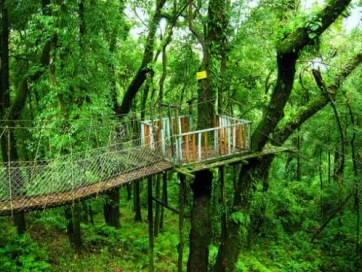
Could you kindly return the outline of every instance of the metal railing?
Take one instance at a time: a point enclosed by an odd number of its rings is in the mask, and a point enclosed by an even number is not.
[[[216,119],[214,128],[192,131],[192,116],[181,116],[176,119],[163,118],[161,123],[159,119],[151,121],[145,121],[141,123],[142,144],[149,147],[153,150],[157,149],[161,150],[163,156],[175,165],[182,165],[197,162],[205,161],[221,157],[230,156],[239,153],[250,151],[250,144],[251,122],[247,120],[222,115],[218,115]]]

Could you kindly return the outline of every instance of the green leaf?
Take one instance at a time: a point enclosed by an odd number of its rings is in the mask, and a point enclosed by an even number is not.
[[[315,39],[317,36],[317,34],[313,32],[312,32],[308,34],[308,37],[311,39]]]

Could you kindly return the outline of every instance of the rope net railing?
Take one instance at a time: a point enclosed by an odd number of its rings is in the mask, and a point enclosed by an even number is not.
[[[62,146],[57,154],[50,153],[50,147],[38,146],[33,161],[14,161],[10,160],[0,163],[0,214],[8,214],[16,211],[42,208],[70,203],[89,196],[100,193],[118,186],[163,170],[170,168],[170,164],[163,161],[162,152],[158,149],[159,143],[152,150],[142,144],[139,135],[135,140],[135,135],[125,135],[125,130],[121,136],[118,131],[113,129],[102,138],[98,137],[98,142],[104,142],[103,146],[77,151],[76,144],[70,136],[64,135],[65,139],[70,141]],[[8,128],[2,135],[6,140],[11,138],[11,133],[18,136],[19,132]],[[17,144],[24,149],[26,142]],[[37,159],[41,157],[52,157],[49,159]],[[7,153],[11,153],[9,144]],[[84,146],[90,145],[87,142]]]

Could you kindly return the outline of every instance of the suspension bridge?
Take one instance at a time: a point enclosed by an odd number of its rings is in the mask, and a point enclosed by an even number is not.
[[[171,169],[190,176],[196,171],[245,159],[249,156],[251,121],[223,115],[218,115],[212,127],[201,130],[194,130],[195,123],[191,115],[176,116],[143,121],[136,124],[123,122],[113,127],[88,124],[89,129],[77,128],[63,128],[66,133],[49,133],[47,129],[34,127],[30,128],[11,127],[6,126],[2,127],[1,141],[8,141],[8,148],[13,137],[18,140],[17,145],[35,155],[35,159],[29,160],[9,160],[0,164],[0,215],[7,215],[22,211],[38,210],[72,203],[101,194],[107,191]],[[90,148],[79,150],[80,143],[74,141],[83,137],[83,141],[88,144],[93,143]],[[58,145],[57,149],[47,144],[45,139]],[[12,154],[9,148],[7,154]],[[51,152],[56,149],[58,153]],[[55,137],[60,137],[57,142]]]

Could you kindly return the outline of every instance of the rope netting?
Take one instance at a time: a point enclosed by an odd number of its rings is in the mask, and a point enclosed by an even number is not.
[[[21,210],[44,208],[50,206],[54,206],[72,202],[110,189],[165,169],[171,167],[163,159],[157,144],[151,148],[142,144],[139,133],[134,133],[128,124],[124,123],[120,126],[113,123],[94,126],[89,123],[89,127],[67,129],[66,133],[37,127],[2,127],[0,140],[7,142],[6,149],[1,152],[6,152],[9,159],[0,164],[0,214],[6,214]],[[31,156],[33,160],[11,160],[12,151],[11,140],[17,139],[17,152],[22,152],[18,156],[24,157]]]

